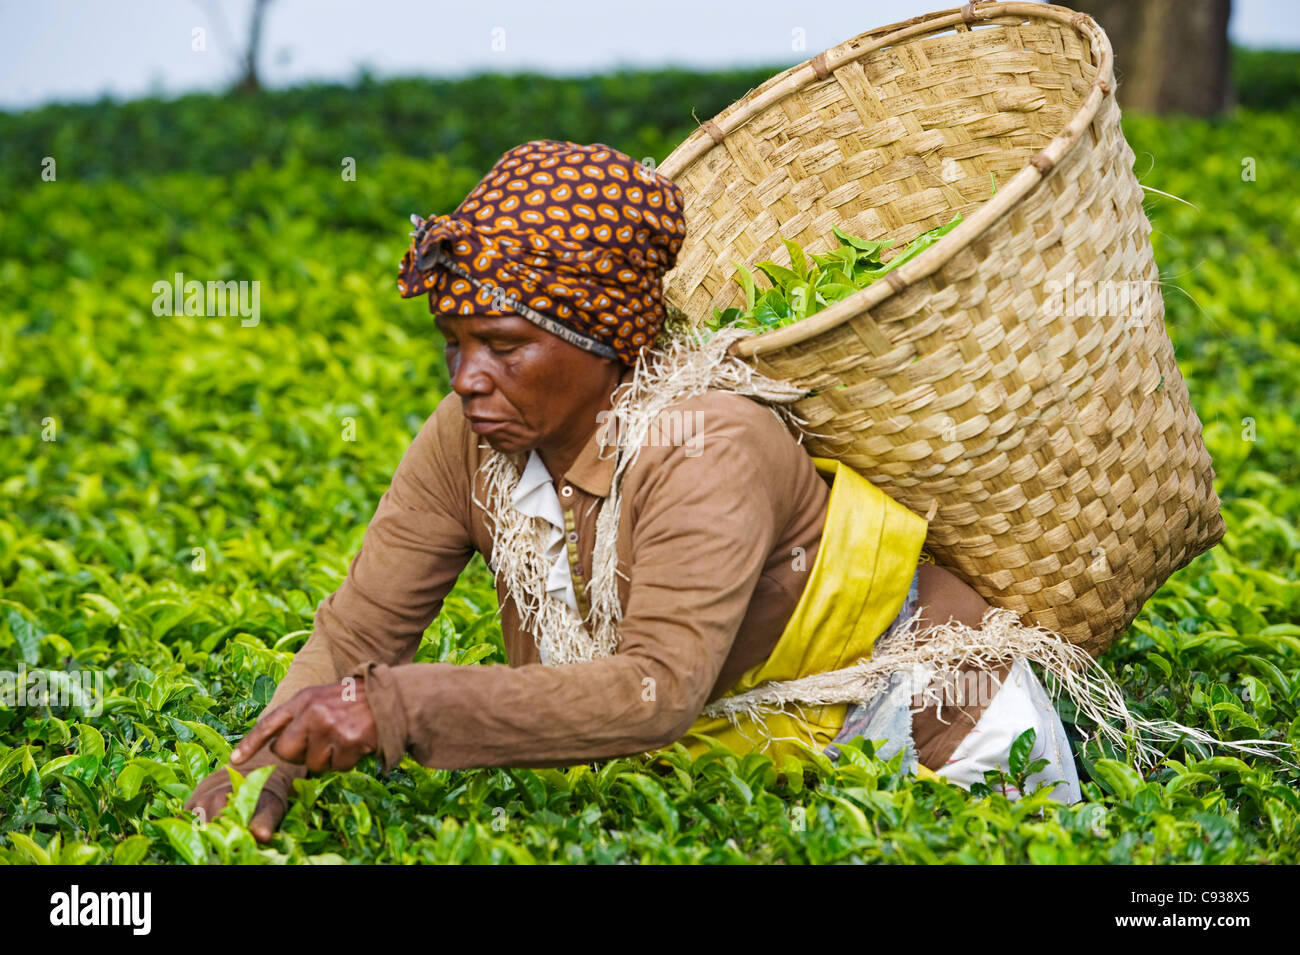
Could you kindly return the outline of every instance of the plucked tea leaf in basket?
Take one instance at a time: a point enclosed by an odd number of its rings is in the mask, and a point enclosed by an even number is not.
[[[808,255],[795,241],[781,238],[792,260],[789,268],[767,259],[754,266],[772,282],[772,288],[758,294],[753,274],[744,264],[733,260],[738,270],[736,280],[745,294],[746,308],[714,309],[713,318],[704,325],[706,336],[727,327],[741,327],[764,331],[784,326],[808,317],[866,287],[927,249],[959,224],[963,217],[958,213],[951,221],[921,234],[887,262],[881,262],[880,254],[894,244],[894,240],[867,240],[846,233],[837,226],[831,228],[841,245],[829,253]]]

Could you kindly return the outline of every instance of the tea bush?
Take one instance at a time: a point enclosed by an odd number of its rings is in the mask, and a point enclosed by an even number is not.
[[[394,283],[411,213],[449,212],[504,149],[532,137],[578,138],[661,159],[695,124],[769,75],[747,78],[669,73],[585,80],[448,85],[411,81],[270,93],[255,99],[60,107],[0,118],[0,316],[0,669],[102,674],[106,698],[100,716],[28,705],[0,708],[0,859],[13,863],[250,862],[1300,862],[1300,778],[1292,768],[1170,746],[1164,764],[1143,777],[1119,754],[1077,744],[1086,802],[1067,808],[1039,793],[1018,802],[912,778],[866,744],[846,747],[839,765],[714,752],[692,762],[683,751],[657,768],[628,757],[555,770],[430,770],[409,758],[386,780],[371,756],[352,770],[305,778],[272,846],[258,846],[244,827],[262,775],[252,775],[224,817],[197,828],[181,805],[251,726],[309,632],[315,605],[337,587],[404,449],[449,386],[439,341],[424,303],[401,301]],[[1295,394],[1300,388],[1300,301],[1293,270],[1300,239],[1300,134],[1294,113],[1245,111],[1215,122],[1125,118],[1142,182],[1195,205],[1149,193],[1172,337],[1213,457],[1228,530],[1223,542],[1172,578],[1103,660],[1138,710],[1220,733],[1300,741],[1300,489]],[[427,633],[418,660],[489,664],[505,662],[490,576],[477,556]],[[260,320],[154,315],[154,282],[186,279],[260,282]],[[340,157],[359,156],[356,182],[340,176]],[[57,180],[40,180],[41,157],[56,157]]]

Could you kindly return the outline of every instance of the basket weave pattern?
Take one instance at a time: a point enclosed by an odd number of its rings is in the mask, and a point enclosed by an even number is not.
[[[781,236],[821,253],[835,246],[831,225],[866,238],[909,239],[962,213],[964,222],[934,247],[864,291],[794,325],[746,339],[737,350],[765,373],[816,391],[795,408],[822,437],[808,440],[809,453],[841,459],[932,524],[927,549],[997,606],[1009,608],[1098,654],[1129,626],[1145,601],[1176,570],[1220,540],[1224,531],[1207,451],[1166,331],[1143,199],[1115,103],[1109,41],[1090,18],[1059,7],[1006,2],[935,14],[861,35],[775,77],[704,125],[660,166],[686,196],[687,240],[664,288],[669,305],[698,322],[717,308],[743,304],[731,260],[789,262]],[[1150,289],[1139,309],[1119,314],[1066,314],[1060,288],[1072,281]]]

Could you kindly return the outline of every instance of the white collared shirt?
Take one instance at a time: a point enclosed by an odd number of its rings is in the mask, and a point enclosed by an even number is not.
[[[514,506],[527,516],[544,518],[549,524],[545,540],[547,557],[552,561],[546,587],[547,593],[559,598],[576,611],[579,609],[570,572],[565,540],[565,527],[563,510],[551,476],[537,451],[532,450],[512,498]]]

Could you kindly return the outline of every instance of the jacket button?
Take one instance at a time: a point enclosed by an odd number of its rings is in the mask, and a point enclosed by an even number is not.
[[[566,485],[562,488],[561,493],[562,497],[568,498],[572,496],[573,490],[571,486]]]
[[[578,539],[578,535],[576,531],[572,531],[567,536],[567,540],[571,542],[576,542]]]

